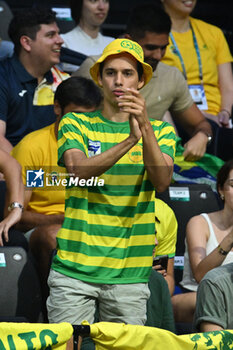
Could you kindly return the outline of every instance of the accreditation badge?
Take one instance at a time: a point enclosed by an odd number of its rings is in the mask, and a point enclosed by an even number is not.
[[[208,110],[208,106],[206,97],[203,85],[189,85],[189,90],[192,97],[195,103],[200,110]]]

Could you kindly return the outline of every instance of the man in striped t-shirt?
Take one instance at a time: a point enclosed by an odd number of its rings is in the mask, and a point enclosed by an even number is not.
[[[146,114],[145,103],[138,90],[148,82],[152,75],[152,67],[145,63],[142,49],[137,43],[127,39],[116,39],[105,48],[101,57],[91,68],[91,74],[94,81],[103,88],[104,101],[102,110],[83,114],[70,113],[64,116],[60,123],[58,137],[58,164],[66,167],[69,174],[75,174],[67,181],[66,205],[64,222],[57,236],[57,254],[54,258],[49,278],[50,294],[47,302],[49,321],[54,322],[68,321],[73,324],[79,323],[85,319],[92,323],[94,319],[95,305],[98,299],[100,320],[136,324],[144,324],[146,319],[146,302],[149,296],[147,283],[151,272],[153,250],[155,243],[154,190],[163,191],[171,182],[176,139],[173,127],[167,123],[149,119]]]

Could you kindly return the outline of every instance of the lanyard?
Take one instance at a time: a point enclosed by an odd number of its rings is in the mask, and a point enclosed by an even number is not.
[[[190,23],[193,39],[193,41],[195,49],[197,55],[199,70],[199,77],[202,84],[203,84],[203,72],[201,59],[199,47],[197,41],[196,36],[192,27]],[[187,75],[185,67],[183,58],[182,57],[179,49],[172,33],[171,31],[169,35],[174,46],[177,54],[180,60],[183,72],[183,74],[185,78],[186,81],[187,79]]]

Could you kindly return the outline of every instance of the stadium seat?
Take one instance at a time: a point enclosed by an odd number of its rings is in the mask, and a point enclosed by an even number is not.
[[[63,47],[61,49],[61,54],[60,59],[61,63],[66,63],[73,64],[79,66],[81,65],[83,61],[87,58],[87,56],[83,54],[73,50]]]
[[[24,322],[31,322],[35,323],[40,321],[42,319],[41,312],[41,295],[39,282],[37,274],[32,262],[25,251],[22,247],[0,247],[0,279],[1,283],[0,294],[0,320],[12,322],[12,320],[18,321],[19,320],[24,320]]]
[[[13,17],[13,16],[12,12],[6,1],[0,1],[0,38],[3,40],[10,40],[9,36],[8,35],[8,27],[10,22]]]

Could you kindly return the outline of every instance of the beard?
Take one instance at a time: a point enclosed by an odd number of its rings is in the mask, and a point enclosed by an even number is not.
[[[146,58],[145,56],[144,61],[150,65],[151,65],[153,71],[155,71],[157,66],[159,62],[158,60],[147,57]]]

